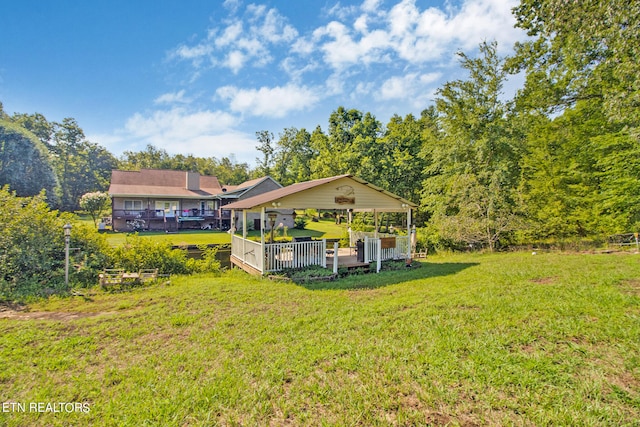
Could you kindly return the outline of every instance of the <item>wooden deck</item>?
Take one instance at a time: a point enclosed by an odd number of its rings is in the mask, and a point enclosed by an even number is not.
[[[345,248],[338,248],[338,268],[349,268],[347,269],[362,267],[368,268],[370,265],[369,263],[361,262],[357,261],[357,255],[355,249]],[[335,257],[332,253],[327,256],[327,268],[332,269],[334,264]]]

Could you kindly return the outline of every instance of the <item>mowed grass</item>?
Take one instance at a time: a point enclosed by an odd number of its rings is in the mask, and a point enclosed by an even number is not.
[[[377,426],[400,425],[613,425],[637,425],[640,418],[640,255],[544,254],[514,254],[432,256],[421,268],[352,277],[336,282],[302,286],[252,277],[237,271],[220,276],[173,277],[171,283],[118,294],[97,294],[88,301],[82,298],[56,299],[30,306],[22,318],[0,318],[0,402],[88,402],[89,413],[0,413],[0,425],[98,425],[127,426],[296,425]]]
[[[184,230],[177,233],[167,233],[163,231],[145,231],[138,233],[140,237],[160,242],[167,242],[173,245],[178,245],[182,246],[189,245],[218,244],[231,244],[231,235],[226,232],[206,230]],[[124,232],[107,232],[106,237],[108,242],[112,247],[123,245],[126,241],[127,237],[130,233]]]
[[[168,242],[175,245],[227,244],[231,244],[231,235],[227,232],[207,230],[182,230],[177,233],[167,233],[163,231],[144,231],[139,233],[139,236],[157,241]],[[334,220],[322,220],[318,222],[309,221],[305,229],[300,230],[291,228],[286,231],[289,238],[294,237],[309,236],[317,239],[328,238],[341,238],[347,226],[343,225],[336,225]],[[118,246],[124,244],[129,233],[125,232],[109,232],[105,234],[108,242],[112,246]],[[248,237],[259,238],[261,232],[257,231],[252,231],[248,233]],[[279,229],[277,236],[282,239],[283,230]]]

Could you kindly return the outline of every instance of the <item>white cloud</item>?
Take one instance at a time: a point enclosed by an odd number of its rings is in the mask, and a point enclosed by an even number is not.
[[[237,11],[241,4],[241,0],[225,0],[223,3],[223,7],[224,7],[234,13]]]
[[[154,104],[168,104],[181,103],[185,104],[191,102],[191,100],[185,97],[185,90],[179,90],[181,91],[170,93],[166,93],[161,95],[154,100]]]
[[[362,4],[361,9],[366,12],[376,12],[380,7],[381,0],[365,0]]]
[[[242,68],[247,58],[241,51],[230,51],[224,61],[225,65],[236,75]]]
[[[445,11],[434,7],[421,10],[416,4],[416,0],[401,0],[388,10],[380,9],[380,0],[365,0],[359,10],[338,5],[331,10],[332,14],[341,18],[316,29],[311,39],[299,40],[294,46],[294,52],[304,55],[309,55],[316,51],[322,52],[325,64],[335,70],[342,70],[348,67],[364,64],[386,63],[392,58],[400,59],[410,64],[419,65],[429,61],[442,60],[445,54],[461,50],[472,50],[485,40],[497,40],[502,49],[510,49],[514,41],[524,36],[522,31],[513,28],[515,22],[510,9],[516,5],[516,0],[467,0],[457,9],[449,8]]]
[[[251,159],[250,155],[254,150],[255,140],[249,136],[235,130],[239,122],[238,118],[228,113],[220,111],[188,111],[183,108],[173,108],[169,110],[158,110],[148,114],[137,113],[128,119],[122,134],[126,140],[140,147],[151,144],[157,147],[166,149],[169,153],[192,153],[198,156],[214,156],[219,157],[228,156],[233,152],[239,157]],[[233,150],[228,149],[233,146]]]
[[[315,91],[304,86],[300,86],[292,84],[270,88],[266,86],[259,89],[240,89],[234,86],[225,86],[220,88],[216,91],[216,95],[220,98],[229,102],[230,110],[245,114],[275,118],[281,118],[293,111],[297,111],[304,110],[309,108],[319,101],[320,98]]]
[[[215,46],[219,48],[224,47],[231,45],[238,40],[242,33],[243,29],[243,23],[240,21],[236,21],[225,28],[221,36],[216,38],[214,42]],[[215,33],[210,31],[209,37],[213,37]]]
[[[183,60],[191,60],[194,67],[199,68],[205,63],[202,59],[209,58],[207,65],[225,67],[229,69],[235,74],[247,66],[262,67],[272,62],[273,58],[271,49],[280,45],[288,45],[294,42],[298,36],[297,30],[275,9],[268,9],[263,5],[249,4],[246,9],[245,15],[241,17],[234,17],[225,21],[225,25],[209,29],[205,38],[192,46],[182,45],[172,51],[168,57]],[[239,2],[228,2],[227,7],[234,10],[239,6]]]
[[[439,80],[442,77],[440,73],[430,73],[424,74],[410,73],[403,76],[395,76],[386,80],[380,88],[379,93],[376,94],[375,98],[384,101],[403,101],[407,104],[415,108],[424,108],[429,102],[434,95],[435,90],[434,86]]]

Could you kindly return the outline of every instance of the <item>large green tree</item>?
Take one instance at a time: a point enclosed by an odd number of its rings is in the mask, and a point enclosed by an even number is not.
[[[55,123],[54,144],[52,148],[54,162],[61,188],[61,209],[69,211],[78,210],[80,197],[87,192],[98,191],[104,191],[108,188],[111,172],[117,165],[115,157],[103,147],[99,145],[86,140],[84,133],[75,120],[71,118],[65,118],[62,123]]]
[[[289,185],[298,182],[309,180],[311,175],[311,161],[317,154],[313,149],[311,145],[311,135],[304,129],[297,129],[292,127],[284,129],[280,134],[277,142],[274,155],[273,178],[283,185]]]
[[[324,137],[317,132],[322,132],[318,127],[312,136],[311,141],[312,148],[316,155],[311,164],[313,177],[318,178],[348,173],[356,175],[366,179],[375,179],[377,163],[380,153],[378,141],[383,131],[380,122],[370,113],[363,113],[355,109],[348,110],[341,106],[330,115],[328,134]]]
[[[256,132],[256,137],[259,143],[255,148],[262,153],[262,158],[256,158],[257,166],[256,170],[254,172],[254,177],[268,176],[272,174],[272,170],[274,163],[274,157],[275,149],[274,136],[272,132],[265,130]]]
[[[410,113],[403,118],[397,115],[393,116],[387,125],[383,136],[378,142],[378,158],[376,163],[377,173],[376,183],[394,193],[414,202],[419,202],[422,189],[421,185],[423,173],[426,166],[426,158],[421,155],[426,128],[427,120],[417,119]]]
[[[0,119],[0,186],[7,185],[20,196],[34,196],[45,190],[47,199],[53,203],[57,202],[58,183],[48,151],[35,135],[16,124],[4,119]]]
[[[623,0],[584,0],[578,1],[556,0],[521,0],[519,6],[514,9],[518,27],[525,29],[532,38],[516,46],[517,53],[512,64],[516,70],[526,70],[527,79],[524,93],[529,104],[533,106],[552,108],[572,106],[576,101],[597,97],[603,100],[604,110],[609,120],[624,123],[637,128],[640,119],[637,111],[640,106],[640,86],[637,81],[640,70],[640,2]]]
[[[442,237],[472,244],[479,243],[493,249],[500,240],[520,226],[515,206],[516,190],[519,177],[519,157],[521,153],[520,141],[512,136],[508,106],[503,100],[502,87],[506,78],[503,59],[498,56],[496,43],[482,43],[480,47],[480,56],[473,59],[460,52],[461,66],[469,72],[469,79],[447,82],[437,93],[436,105],[442,132],[442,136],[428,153],[432,160],[426,171],[423,202],[432,213],[432,219]]]

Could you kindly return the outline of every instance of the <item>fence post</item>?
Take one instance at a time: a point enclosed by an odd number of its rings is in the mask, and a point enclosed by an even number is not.
[[[325,268],[327,267],[326,254],[326,239],[322,239],[322,247],[320,255],[322,258],[322,267]]]
[[[376,273],[379,273],[381,269],[381,265],[382,251],[381,239],[377,239],[377,243],[376,241],[377,247],[376,246],[377,254],[377,266]]]
[[[368,242],[368,238],[365,234],[364,239],[364,262],[367,263],[370,261],[369,247]]]
[[[338,258],[339,260],[338,253],[338,242],[334,242],[334,251],[333,258],[334,256],[333,263],[333,273],[336,274],[338,273]],[[326,256],[325,259],[326,261]]]

